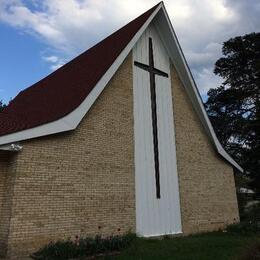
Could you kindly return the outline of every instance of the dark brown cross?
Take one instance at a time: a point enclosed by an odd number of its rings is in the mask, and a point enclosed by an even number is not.
[[[153,134],[154,156],[155,168],[156,190],[156,196],[159,200],[161,196],[160,191],[160,183],[159,162],[159,157],[158,142],[158,138],[157,117],[157,113],[156,94],[155,75],[163,76],[168,78],[168,74],[154,67],[153,48],[152,42],[152,38],[149,38],[149,65],[148,65],[135,61],[134,64],[140,68],[145,70],[149,72],[150,76],[150,86],[151,100],[152,122]]]

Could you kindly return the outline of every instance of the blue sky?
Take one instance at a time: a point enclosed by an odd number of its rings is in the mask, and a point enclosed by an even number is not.
[[[15,97],[19,91],[33,84],[53,71],[115,30],[119,28],[157,3],[159,1],[149,0],[62,0],[0,0],[0,33],[1,37],[0,46],[0,98],[6,102]],[[221,46],[222,42],[236,36],[260,30],[260,0],[166,0],[165,4],[193,74],[202,96],[205,96],[209,88],[216,87],[221,83],[221,79],[213,75],[214,62],[221,56]]]
[[[2,23],[0,26],[1,43],[0,62],[0,99],[2,99],[6,102],[8,102],[10,98],[15,97],[19,91],[31,85],[37,81],[42,78],[50,72],[48,65],[41,58],[41,53],[47,46],[40,41],[36,39],[30,35],[22,33],[18,30],[11,27]]]

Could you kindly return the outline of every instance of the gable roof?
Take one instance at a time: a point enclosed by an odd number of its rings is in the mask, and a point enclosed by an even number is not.
[[[178,41],[164,6],[161,2],[140,16],[71,61],[39,82],[19,93],[16,97],[4,110],[0,115],[0,149],[8,144],[19,141],[75,129],[124,60],[149,24],[153,21],[160,35],[163,40],[167,51],[174,65],[200,119],[210,139],[215,146],[218,152],[229,162],[239,170],[243,171],[241,167],[228,155],[219,142],[216,136],[203,105],[201,98]]]
[[[15,98],[0,115],[0,136],[35,127],[58,119],[65,116],[79,106],[122,51],[140,28],[150,16],[158,5],[157,5],[114,33],[62,67],[37,83],[19,93]]]

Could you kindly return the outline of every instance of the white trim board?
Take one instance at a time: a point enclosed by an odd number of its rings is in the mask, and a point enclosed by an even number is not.
[[[244,171],[226,152],[221,145],[216,136],[210,121],[203,106],[202,102],[195,83],[184,56],[163,3],[161,2],[156,9],[139,30],[121,53],[85,99],[78,107],[66,116],[55,121],[33,128],[6,135],[0,137],[0,151],[2,145],[9,144],[15,142],[38,137],[71,130],[75,129],[103,90],[136,43],[153,19],[155,23],[171,59],[176,68],[181,80],[204,127],[209,137],[215,146],[219,154],[221,155],[230,163],[240,171]]]

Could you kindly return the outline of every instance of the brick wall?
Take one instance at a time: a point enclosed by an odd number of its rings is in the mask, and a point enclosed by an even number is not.
[[[7,152],[1,151],[0,154],[0,257],[5,256],[7,252],[8,236],[9,234],[12,205],[13,191],[13,186],[15,179],[15,154]]]
[[[7,226],[4,220],[5,215],[3,212],[5,204],[6,196],[5,198],[6,190],[6,181],[8,168],[9,160],[8,156],[3,152],[0,155],[0,162],[1,160],[0,169],[0,256],[2,256],[4,255],[6,250],[6,246],[8,231],[8,224]]]
[[[22,143],[23,149],[16,157],[0,156],[0,206],[2,210],[0,221],[0,243],[4,245],[8,244],[8,255],[12,258],[32,252],[49,241],[76,235],[95,235],[99,233],[106,235],[115,234],[120,227],[122,233],[131,229],[135,231],[134,137],[133,130],[132,59],[130,54],[75,131],[29,140]],[[190,102],[173,67],[172,72],[173,100],[175,123],[178,169],[180,189],[183,232],[186,234],[217,229],[238,219],[237,205],[232,167],[216,154]]]
[[[122,65],[81,123],[75,131],[27,141],[23,143],[23,149],[18,155],[16,163],[16,178],[14,188],[12,215],[10,226],[8,255],[12,257],[33,251],[51,240],[63,238],[88,235],[95,235],[99,233],[107,235],[116,234],[119,227],[122,233],[131,230],[135,230],[134,157],[132,79],[132,59],[130,55]]]
[[[225,161],[215,150],[207,135],[200,121],[180,80],[174,67],[172,67],[172,81],[173,103],[175,127],[177,158],[177,165],[179,177],[180,194],[183,232],[186,234],[214,230],[222,228],[226,225],[239,220],[236,193],[232,166]]]

